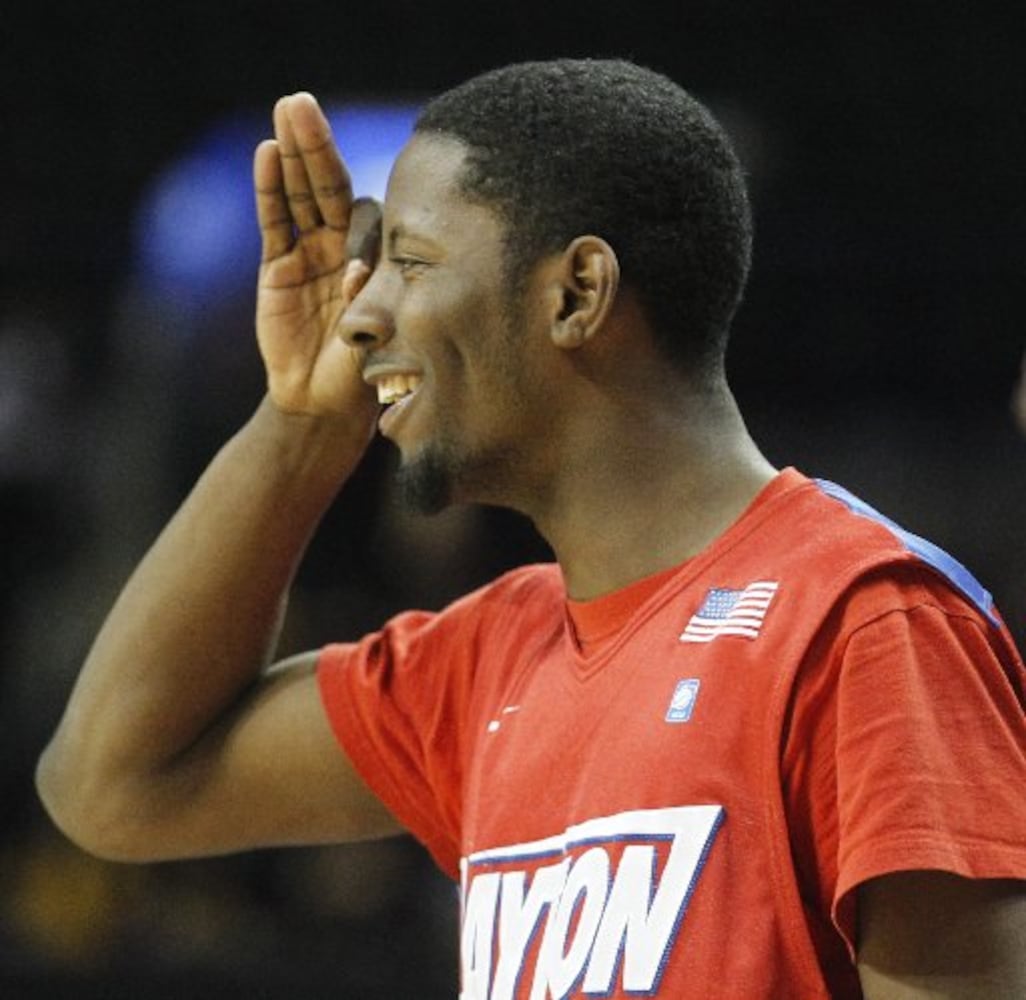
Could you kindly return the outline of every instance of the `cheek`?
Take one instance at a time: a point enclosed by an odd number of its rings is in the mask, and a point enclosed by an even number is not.
[[[435,364],[437,376],[448,384],[448,388],[451,392],[455,383],[466,381],[468,376],[468,360],[467,356],[457,343],[449,339],[443,339],[438,345],[437,357]]]
[[[434,349],[435,345],[447,341],[460,345],[471,341],[475,329],[480,326],[487,304],[485,297],[467,281],[456,281],[440,272],[409,283],[402,288],[396,303],[396,315],[400,320],[399,327],[411,343],[416,342],[418,347]]]
[[[492,399],[503,390],[510,376],[511,333],[503,307],[504,297],[494,274],[480,270],[459,272],[454,268],[449,271],[439,269],[403,289],[397,325],[405,342],[422,360],[438,387],[443,403],[457,394],[475,401]]]
[[[491,301],[480,293],[470,294],[448,289],[446,294],[437,294],[426,307],[431,313],[432,340],[429,348],[449,377],[463,378],[473,383],[488,378],[502,344],[501,318]]]

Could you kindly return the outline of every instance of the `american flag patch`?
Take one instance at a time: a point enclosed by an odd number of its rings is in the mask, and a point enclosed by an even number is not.
[[[736,636],[748,639],[757,638],[768,608],[778,587],[777,581],[756,581],[740,590],[723,588],[710,589],[698,610],[691,618],[679,638],[681,642],[709,642],[721,636]]]

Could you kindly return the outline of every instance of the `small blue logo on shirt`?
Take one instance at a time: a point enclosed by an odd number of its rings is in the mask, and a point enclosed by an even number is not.
[[[679,680],[676,686],[665,718],[665,722],[676,723],[689,722],[697,699],[700,682],[697,678]]]

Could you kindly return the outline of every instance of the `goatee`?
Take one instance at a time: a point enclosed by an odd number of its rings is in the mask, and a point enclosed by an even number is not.
[[[454,456],[448,455],[440,448],[428,448],[408,461],[401,460],[396,475],[396,481],[400,499],[405,506],[420,514],[430,515],[439,513],[452,503],[453,484],[456,476],[456,462]]]

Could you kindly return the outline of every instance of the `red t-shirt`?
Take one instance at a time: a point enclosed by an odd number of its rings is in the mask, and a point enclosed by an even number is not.
[[[554,996],[779,997],[859,997],[854,963],[854,888],[872,877],[896,870],[940,869],[971,877],[1026,877],[1026,738],[1023,667],[985,592],[946,555],[881,519],[843,491],[788,470],[777,477],[726,534],[686,564],[592,603],[567,602],[557,566],[526,567],[436,613],[408,612],[358,643],[326,646],[318,669],[325,705],[340,742],[367,782],[463,888],[461,960],[464,1000]]]

